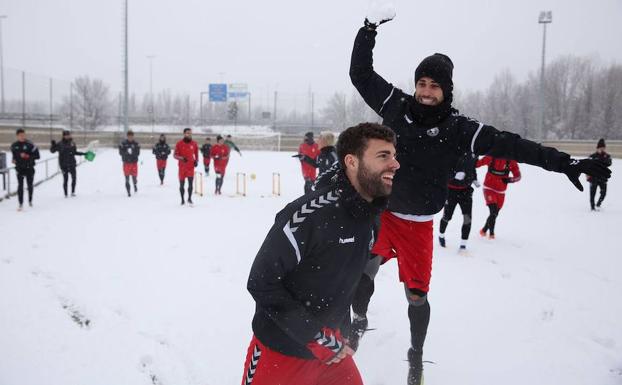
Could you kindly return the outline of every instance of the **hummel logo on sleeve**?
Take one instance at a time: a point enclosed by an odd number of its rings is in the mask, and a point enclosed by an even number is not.
[[[342,244],[353,243],[355,242],[355,238],[354,236],[350,238],[339,238],[339,243]]]

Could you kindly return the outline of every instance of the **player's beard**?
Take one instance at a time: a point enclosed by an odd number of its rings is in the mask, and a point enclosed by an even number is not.
[[[373,199],[389,196],[392,190],[392,186],[383,182],[382,175],[390,171],[389,168],[375,173],[367,167],[365,163],[361,160],[357,175],[357,179],[360,187],[365,193],[367,195]]]

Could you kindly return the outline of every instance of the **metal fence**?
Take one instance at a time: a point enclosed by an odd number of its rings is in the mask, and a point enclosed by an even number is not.
[[[35,164],[35,173],[34,186],[38,186],[44,182],[50,180],[62,172],[58,161],[58,156],[56,156],[37,161]],[[0,176],[2,179],[2,191],[0,195],[0,201],[7,199],[17,194],[17,173],[15,167],[12,166],[5,169],[0,170]],[[85,161],[80,159],[77,164],[80,165]]]

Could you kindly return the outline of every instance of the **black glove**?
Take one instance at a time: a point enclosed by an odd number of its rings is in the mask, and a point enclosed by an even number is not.
[[[566,175],[579,191],[584,191],[583,186],[579,180],[579,176],[584,173],[595,178],[606,180],[610,178],[611,172],[603,163],[597,160],[587,159],[583,159],[579,160],[575,159],[570,159],[567,165],[563,166],[562,172]]]
[[[365,18],[364,24],[367,29],[370,30],[376,30],[376,28],[380,25],[390,21],[394,19],[393,18],[389,18],[381,20],[378,24],[369,21],[368,18]]]
[[[295,154],[291,156],[293,157],[291,158],[299,158],[297,159],[302,160],[304,156],[305,155],[299,154]]]
[[[198,162],[196,159],[194,162],[194,167],[197,167],[198,166]]]
[[[56,141],[55,140],[51,140],[51,144],[52,146],[56,146]]]
[[[502,178],[501,181],[505,184],[513,183],[513,180],[510,178]]]

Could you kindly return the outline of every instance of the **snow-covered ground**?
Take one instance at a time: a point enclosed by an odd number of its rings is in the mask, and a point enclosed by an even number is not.
[[[251,336],[250,323],[255,304],[244,288],[251,262],[273,220],[276,211],[303,191],[298,163],[286,153],[245,152],[243,158],[234,154],[221,198],[212,196],[213,178],[206,179],[206,196],[195,198],[195,208],[179,207],[175,163],[170,161],[166,186],[159,187],[153,157],[146,153],[139,171],[139,194],[126,198],[117,151],[108,150],[78,169],[78,198],[63,199],[59,176],[35,190],[35,208],[17,213],[15,198],[0,202],[0,385],[133,384],[177,384],[200,385],[240,384],[244,355]],[[615,161],[603,212],[589,212],[587,193],[578,193],[565,177],[523,165],[523,181],[511,186],[497,225],[497,241],[481,240],[476,232],[487,216],[480,190],[475,193],[474,224],[469,257],[457,254],[461,218],[458,211],[448,229],[448,249],[436,248],[431,297],[432,317],[424,358],[436,363],[426,365],[426,384],[600,384],[622,384],[622,261],[618,239],[622,225],[622,161]],[[370,310],[371,328],[355,357],[366,384],[404,384],[409,333],[404,292],[398,281],[394,260],[381,268]],[[256,173],[255,181],[249,181],[247,198],[229,197],[235,190],[235,172]],[[281,173],[283,197],[271,197],[272,171]]]

